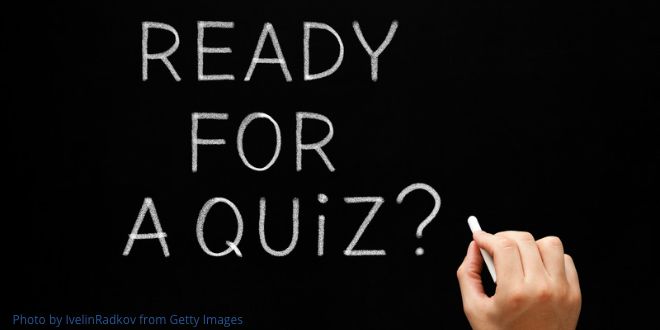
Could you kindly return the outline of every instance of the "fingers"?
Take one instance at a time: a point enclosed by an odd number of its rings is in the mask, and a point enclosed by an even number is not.
[[[504,237],[500,237],[481,231],[473,233],[473,238],[478,246],[486,250],[493,257],[498,281],[498,286],[501,285],[515,283],[522,281],[524,276],[519,250],[516,243],[511,239]]]
[[[571,256],[566,254],[563,256],[565,271],[566,275],[569,286],[569,290],[576,294],[580,295],[580,289],[578,275],[574,262]]]
[[[503,282],[515,283],[522,280],[529,282],[534,282],[545,277],[562,281],[567,281],[570,289],[574,291],[579,295],[579,282],[575,266],[570,256],[564,254],[563,244],[559,238],[551,236],[535,241],[532,235],[526,232],[506,231],[493,235],[483,232],[474,233],[474,239],[478,246],[485,249],[493,256],[499,284]]]
[[[459,283],[462,299],[465,306],[474,306],[478,301],[487,297],[484,291],[481,279],[481,273],[483,261],[478,248],[474,241],[469,244],[466,256],[457,271],[457,275]]]
[[[553,279],[564,280],[566,279],[565,259],[563,245],[560,239],[554,236],[549,236],[539,240],[536,242],[545,268],[547,272]]]
[[[545,277],[547,274],[538,248],[533,236],[529,232],[513,231],[506,231],[495,234],[495,236],[507,238],[515,242],[518,248],[521,258],[522,266],[525,279],[529,281],[533,281],[538,278]]]

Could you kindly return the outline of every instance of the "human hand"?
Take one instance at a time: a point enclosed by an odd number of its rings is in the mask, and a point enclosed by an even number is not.
[[[501,232],[494,235],[481,231],[473,234],[474,241],[470,243],[466,256],[457,272],[463,303],[463,307],[470,324],[474,330],[527,329],[539,330],[550,329],[556,330],[575,329],[581,306],[581,295],[577,272],[571,256],[564,254],[562,242],[556,237],[547,237],[536,241],[530,233],[513,231]],[[497,278],[496,294],[490,297],[485,294],[481,279],[481,273],[483,261],[478,248],[483,248],[493,256]]]

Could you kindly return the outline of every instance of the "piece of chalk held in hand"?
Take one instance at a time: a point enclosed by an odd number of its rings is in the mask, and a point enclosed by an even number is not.
[[[496,283],[496,274],[493,260],[489,253],[480,247],[481,254],[492,278],[494,283]],[[471,215],[468,219],[468,224],[473,234],[474,233],[482,230],[476,217]]]

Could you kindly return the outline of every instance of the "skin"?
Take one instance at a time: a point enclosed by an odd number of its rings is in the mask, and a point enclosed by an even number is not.
[[[571,257],[564,253],[562,242],[559,238],[551,236],[536,240],[530,233],[514,231],[501,232],[493,235],[482,231],[474,233],[473,240],[469,246],[464,260],[457,272],[462,298],[464,311],[472,328],[476,330],[504,330],[530,329],[541,330],[550,329],[554,330],[575,329],[577,324],[581,306],[581,295],[577,271]],[[485,295],[481,275],[483,260],[478,248],[483,248],[493,256],[497,278],[497,286],[494,296]]]

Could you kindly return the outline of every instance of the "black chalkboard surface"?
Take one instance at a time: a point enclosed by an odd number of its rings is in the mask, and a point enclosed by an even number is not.
[[[641,302],[643,297],[655,298],[655,231],[646,229],[658,218],[658,49],[657,2],[559,3],[546,1],[345,2],[93,2],[82,2],[29,4],[3,10],[4,82],[2,108],[9,133],[3,235],[5,254],[2,328],[32,328],[36,326],[14,321],[16,316],[43,317],[47,325],[51,317],[128,316],[168,317],[169,327],[191,328],[188,317],[204,315],[218,319],[235,318],[233,327],[255,329],[467,329],[455,272],[472,237],[465,221],[472,214],[491,232],[513,229],[532,232],[536,237],[558,235],[576,262],[584,298],[579,329],[646,328],[654,306]],[[133,237],[129,238],[142,210],[144,217]],[[154,213],[164,235],[155,235]],[[494,286],[485,272],[484,282],[491,291]],[[66,328],[95,328],[89,323]]]

